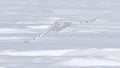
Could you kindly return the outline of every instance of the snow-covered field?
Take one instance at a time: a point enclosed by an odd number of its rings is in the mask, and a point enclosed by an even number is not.
[[[118,0],[0,0],[0,68],[120,68],[120,16],[120,1]],[[54,32],[52,31],[40,39],[36,41],[31,43],[25,44],[23,42],[32,38],[38,35],[38,33],[45,29],[50,25],[47,24],[52,24],[57,19],[61,19],[61,17],[64,21],[79,21],[77,22],[78,23],[74,22],[72,26],[66,28],[59,32]],[[98,18],[94,23],[86,24],[81,24],[78,22],[81,21],[91,20],[95,18],[98,17]],[[81,25],[74,25],[76,24],[80,24]]]

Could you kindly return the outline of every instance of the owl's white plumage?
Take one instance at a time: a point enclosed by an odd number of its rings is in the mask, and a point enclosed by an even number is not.
[[[66,27],[71,25],[73,23],[69,22],[64,22],[63,20],[59,20],[54,23],[53,31],[59,31],[63,29],[63,28],[67,28]]]

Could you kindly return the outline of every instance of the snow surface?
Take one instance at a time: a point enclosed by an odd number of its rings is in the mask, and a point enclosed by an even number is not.
[[[0,0],[0,68],[120,68],[120,58],[119,60],[120,54],[120,12],[120,0]],[[50,32],[46,35],[40,39],[32,43],[26,44],[23,43],[23,42],[32,38],[36,36],[42,31],[45,29],[57,19],[62,19],[65,21],[73,21],[73,25],[62,30],[63,31],[57,32]],[[81,24],[80,23],[80,21],[84,22],[87,20],[89,21],[97,17],[99,18],[93,23],[87,24]],[[81,25],[75,25],[79,24]]]

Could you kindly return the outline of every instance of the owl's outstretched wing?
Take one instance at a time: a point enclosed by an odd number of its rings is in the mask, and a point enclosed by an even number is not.
[[[39,39],[45,35],[46,34],[53,29],[53,25],[50,25],[47,29],[43,30],[39,35],[35,37],[30,40],[26,41],[23,42],[25,43],[29,43]]]

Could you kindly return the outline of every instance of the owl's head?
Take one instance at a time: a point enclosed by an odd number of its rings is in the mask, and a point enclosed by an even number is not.
[[[63,21],[64,20],[57,20],[55,23],[56,26],[59,27],[63,27],[65,25]]]

